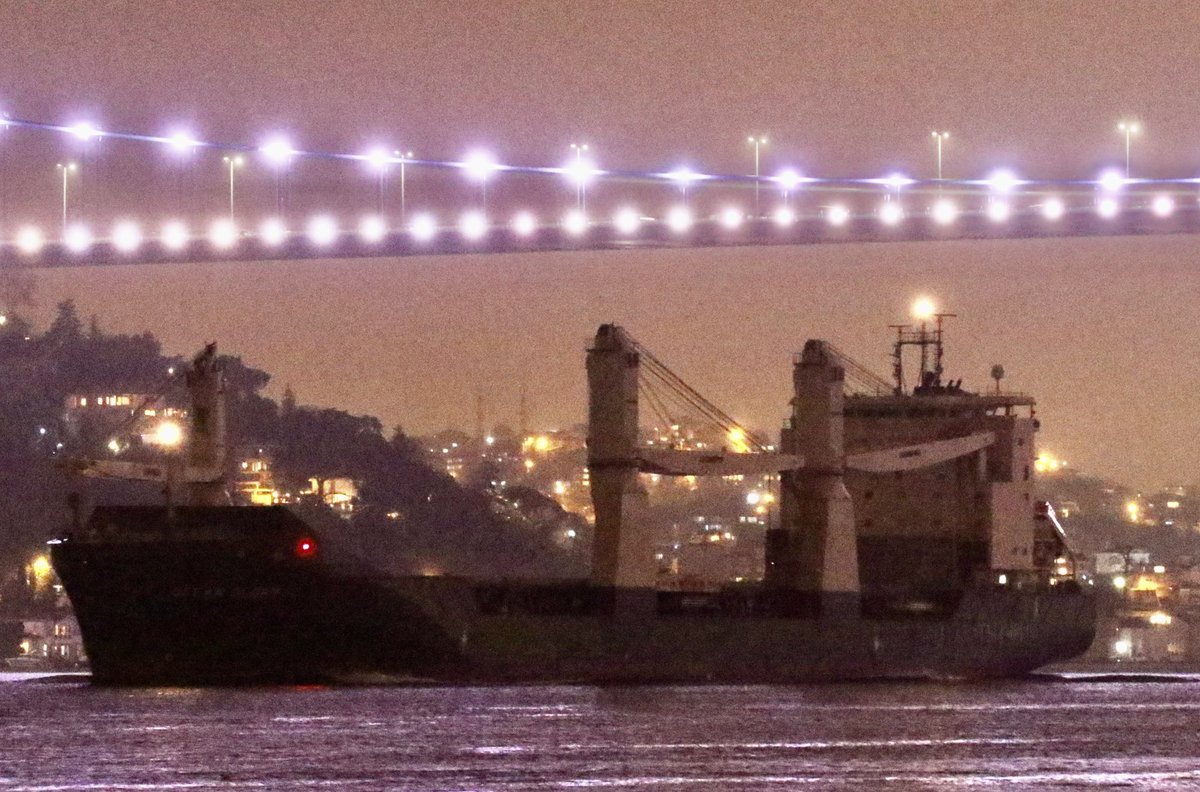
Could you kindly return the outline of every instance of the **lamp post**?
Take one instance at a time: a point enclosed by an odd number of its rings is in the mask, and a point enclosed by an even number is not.
[[[748,144],[752,146],[754,151],[754,187],[755,209],[756,216],[760,215],[760,148],[768,143],[767,136],[750,136],[747,140]]]
[[[235,221],[235,203],[234,180],[235,169],[241,167],[244,163],[244,158],[240,155],[222,157],[224,163],[228,166],[229,198],[229,216],[231,221]]]
[[[65,235],[69,219],[68,210],[68,191],[69,175],[78,170],[78,165],[74,162],[56,164],[56,169],[62,173],[61,202],[62,228]]]
[[[569,147],[575,154],[576,177],[577,209],[581,212],[585,211],[586,203],[585,188],[586,190],[586,177],[583,170],[584,166],[583,159],[583,155],[589,148],[587,144],[581,144],[571,143]]]
[[[1130,176],[1130,159],[1131,137],[1140,133],[1140,124],[1135,121],[1123,121],[1118,124],[1118,131],[1124,134],[1125,142],[1125,176],[1127,180]]]
[[[943,178],[943,143],[949,138],[949,131],[938,131],[934,130],[932,134],[936,147],[937,178],[940,183]],[[939,190],[942,188],[939,183]]]
[[[413,151],[407,151],[403,152],[396,150],[393,155],[399,159],[401,218],[402,220],[406,219],[406,176],[405,169],[407,162],[411,160],[413,156]]]

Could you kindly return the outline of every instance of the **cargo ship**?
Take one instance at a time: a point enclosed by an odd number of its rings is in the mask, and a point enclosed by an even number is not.
[[[942,377],[943,315],[896,329],[893,383],[875,377],[825,340],[809,340],[794,361],[792,410],[777,444],[700,452],[648,446],[640,440],[639,397],[645,375],[687,388],[620,325],[602,325],[586,355],[589,391],[588,468],[596,521],[592,565],[587,579],[531,581],[395,574],[379,570],[348,541],[345,522],[315,509],[229,505],[224,479],[225,433],[222,373],[212,345],[196,357],[186,375],[192,404],[186,454],[162,467],[110,462],[82,462],[80,472],[163,481],[168,498],[164,505],[77,507],[71,527],[51,543],[51,559],[76,611],[95,683],[149,685],[348,683],[794,683],[870,679],[979,679],[1017,676],[1086,651],[1094,636],[1094,599],[1074,578],[1069,549],[1051,506],[1034,500],[1032,472],[1037,421],[1032,397],[998,390],[975,394]],[[663,589],[658,579],[652,534],[637,522],[645,497],[639,474],[779,477],[779,520],[765,535],[764,578],[697,592]],[[906,387],[904,362],[916,346],[920,360],[913,387]],[[689,390],[690,397],[718,421],[733,421]]]

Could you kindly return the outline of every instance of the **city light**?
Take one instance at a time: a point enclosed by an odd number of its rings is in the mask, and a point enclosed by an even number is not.
[[[1120,590],[1124,590],[1127,585],[1127,581],[1125,577],[1121,575],[1117,575],[1112,578],[1112,584],[1115,589]]]
[[[318,215],[310,220],[306,229],[308,239],[315,245],[319,247],[326,247],[332,244],[338,239],[339,231],[336,222],[333,218],[327,215]]]
[[[438,229],[437,222],[433,215],[426,213],[422,213],[415,216],[409,225],[409,231],[415,241],[422,243],[426,243],[432,240],[436,236]]]
[[[1111,219],[1116,217],[1120,209],[1119,204],[1115,198],[1103,198],[1097,203],[1096,210],[1099,216],[1105,219]]]
[[[138,225],[131,221],[120,221],[113,229],[111,241],[114,248],[121,253],[130,254],[136,251],[140,246],[143,240],[142,233]]]
[[[691,212],[686,206],[675,206],[670,209],[666,216],[666,223],[669,229],[678,234],[686,233],[691,228],[693,221]]]
[[[368,215],[360,220],[358,228],[358,234],[361,240],[366,243],[372,245],[378,244],[383,241],[387,234],[387,225],[383,218],[378,215]]]
[[[1065,206],[1062,200],[1053,197],[1046,200],[1042,206],[1042,214],[1045,219],[1051,221],[1055,221],[1061,219],[1065,213]]]
[[[1173,620],[1172,616],[1162,611],[1156,611],[1149,616],[1148,620],[1151,625],[1158,626],[1168,626],[1172,624]]]
[[[1010,218],[1011,212],[1010,206],[1006,201],[998,200],[992,200],[987,207],[987,215],[992,222],[1001,223],[1006,221]]]
[[[190,238],[188,227],[181,221],[175,220],[166,222],[161,229],[159,240],[161,245],[166,249],[173,252],[183,250],[187,245]]]
[[[239,232],[235,223],[226,217],[214,221],[209,228],[208,238],[209,242],[215,249],[226,250],[235,246],[239,237]]]
[[[744,213],[735,207],[727,207],[720,212],[719,221],[722,227],[728,230],[734,230],[738,228],[742,225],[744,218]]]
[[[565,216],[562,222],[563,229],[571,236],[581,236],[587,231],[589,223],[585,214],[579,210],[571,210]]]
[[[1173,213],[1175,206],[1173,199],[1169,196],[1165,195],[1160,195],[1155,197],[1152,203],[1152,211],[1157,217],[1164,218],[1168,217]]]
[[[931,215],[935,222],[941,225],[948,225],[954,222],[958,214],[958,210],[954,203],[947,199],[939,199],[933,206],[931,210]]]
[[[881,222],[888,226],[896,226],[901,222],[904,216],[902,207],[897,202],[886,202],[879,208],[879,215]]]
[[[39,586],[43,585],[49,578],[52,573],[52,567],[48,558],[43,555],[38,555],[30,564],[30,569]]]
[[[63,238],[63,243],[66,249],[72,253],[79,254],[83,253],[89,250],[93,244],[94,238],[89,228],[82,224],[74,224],[67,229]]]
[[[150,440],[153,444],[169,449],[179,446],[183,442],[184,436],[183,428],[177,421],[167,420],[158,424]]]
[[[850,218],[850,212],[848,208],[841,204],[836,204],[829,207],[826,214],[827,219],[830,225],[837,227],[844,226]]]
[[[521,211],[512,220],[512,229],[514,233],[521,237],[528,237],[533,235],[537,229],[537,222],[535,217],[531,212],[525,211]]]
[[[282,220],[278,218],[268,218],[261,223],[259,230],[259,239],[266,245],[270,247],[278,247],[286,240],[288,233],[286,226]]]
[[[630,236],[634,234],[639,230],[641,223],[641,217],[638,211],[630,207],[619,209],[614,216],[613,224],[616,230],[623,236]]]
[[[464,214],[460,219],[458,228],[461,235],[466,239],[470,241],[477,241],[483,238],[487,234],[488,228],[488,221],[486,217],[482,212],[476,211],[471,211]]]

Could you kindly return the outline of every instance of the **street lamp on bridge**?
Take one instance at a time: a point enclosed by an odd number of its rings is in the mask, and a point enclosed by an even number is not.
[[[235,221],[235,203],[234,180],[235,169],[241,167],[244,163],[244,158],[240,155],[234,155],[232,156],[224,156],[223,161],[226,165],[228,169],[228,176],[229,188],[228,192],[229,200],[229,217],[231,221]]]
[[[569,148],[574,154],[573,165],[568,168],[568,176],[576,185],[577,210],[581,212],[586,211],[586,186],[592,175],[593,169],[589,162],[585,161],[584,156],[589,149],[588,144],[570,143]]]
[[[1122,133],[1125,139],[1125,176],[1127,180],[1130,176],[1130,159],[1131,137],[1140,133],[1140,124],[1135,121],[1121,121],[1118,125],[1118,131]]]
[[[400,176],[400,188],[401,220],[406,219],[406,164],[411,161],[414,155],[412,151],[404,151],[396,150],[393,155],[399,160]]]
[[[68,224],[68,191],[69,175],[74,172],[78,171],[78,164],[74,162],[56,164],[56,169],[62,173],[61,202],[62,228],[65,237]]]
[[[943,144],[949,137],[949,131],[935,131],[932,132],[932,136],[935,142],[936,150],[937,178],[939,182],[943,179]]]
[[[748,144],[752,146],[754,151],[754,186],[755,210],[756,216],[760,216],[760,149],[768,143],[767,137],[763,135],[761,136],[749,136],[747,139]]]

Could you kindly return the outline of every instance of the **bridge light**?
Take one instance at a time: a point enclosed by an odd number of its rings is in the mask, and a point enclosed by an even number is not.
[[[1119,171],[1114,169],[1108,169],[1101,174],[1097,182],[1102,191],[1109,193],[1115,193],[1120,191],[1125,185],[1127,181],[1126,177]]]
[[[845,206],[840,204],[836,204],[827,208],[826,217],[830,225],[837,227],[845,225],[850,218],[850,214],[849,209]]]
[[[238,240],[239,234],[236,224],[228,218],[223,218],[214,221],[210,226],[208,236],[209,243],[217,250],[227,250],[235,246]]]
[[[282,244],[286,239],[288,234],[286,226],[280,218],[269,218],[264,220],[259,229],[259,237],[261,242],[269,247],[277,247]]]
[[[131,221],[121,221],[114,227],[111,240],[115,249],[122,253],[133,253],[140,247],[143,238],[140,228]]]
[[[666,219],[666,223],[669,229],[678,234],[686,233],[691,228],[693,221],[692,215],[689,209],[685,206],[675,206],[669,210]]]
[[[565,231],[572,236],[581,236],[587,231],[589,223],[587,217],[582,211],[576,210],[572,210],[565,215],[562,224]]]
[[[361,240],[366,243],[372,245],[376,245],[383,241],[387,234],[387,227],[383,218],[377,215],[369,215],[361,219],[358,228],[358,233]]]
[[[313,244],[319,247],[326,247],[334,243],[339,235],[339,231],[335,220],[327,215],[318,215],[310,220],[306,229],[308,238]]]
[[[166,222],[163,226],[161,230],[159,239],[162,246],[170,251],[179,251],[186,247],[189,241],[189,234],[187,226],[181,221],[176,220]]]
[[[742,225],[744,218],[744,213],[736,207],[731,206],[722,210],[718,218],[721,226],[728,230],[736,230]]]
[[[782,228],[789,227],[795,223],[796,219],[795,213],[790,207],[782,206],[776,209],[772,216],[776,225]]]
[[[639,212],[630,206],[619,210],[614,216],[614,226],[619,233],[624,236],[632,236],[639,230],[641,223],[641,218]]]
[[[530,211],[521,211],[513,219],[511,224],[512,230],[517,236],[524,237],[530,237],[537,231],[537,222],[535,217]]]
[[[431,241],[436,236],[438,228],[435,217],[428,213],[421,213],[414,217],[409,226],[409,232],[415,241],[423,243]]]
[[[477,241],[483,238],[486,234],[488,230],[488,221],[485,215],[479,211],[469,211],[461,217],[458,227],[461,235],[466,239],[470,241]]]
[[[40,229],[33,226],[24,226],[18,232],[16,236],[15,243],[18,249],[23,253],[27,255],[35,255],[41,251],[44,245],[44,237]]]
[[[1109,197],[1100,200],[1097,204],[1096,210],[1100,217],[1107,219],[1115,218],[1119,212],[1120,207],[1116,199]]]
[[[1061,219],[1065,213],[1066,209],[1062,200],[1055,197],[1050,197],[1042,204],[1042,213],[1045,220],[1054,221]]]
[[[1020,185],[1020,181],[1011,170],[1002,169],[994,172],[990,175],[986,181],[988,188],[993,192],[1000,194],[1008,194],[1012,192]]]
[[[95,137],[99,137],[102,133],[95,125],[89,122],[79,122],[69,126],[68,131],[79,139],[86,142]]]
[[[879,216],[881,221],[888,226],[894,226],[900,223],[904,216],[903,210],[899,203],[890,201],[884,203],[879,210]]]
[[[376,147],[367,152],[362,158],[373,171],[380,172],[385,171],[389,165],[393,161],[387,150],[381,147]]]
[[[486,182],[500,167],[494,155],[484,150],[474,150],[468,154],[460,164],[466,174],[471,180],[479,182]]]
[[[90,230],[86,225],[80,224],[74,224],[65,231],[63,238],[63,243],[66,249],[72,253],[77,254],[81,254],[87,252],[93,244],[93,236]]]
[[[1002,223],[1008,220],[1011,214],[1011,210],[1010,206],[1006,201],[1000,200],[994,200],[989,202],[987,209],[987,214],[990,220],[996,223]]]
[[[1154,198],[1151,208],[1156,217],[1165,218],[1171,215],[1174,210],[1174,201],[1170,196],[1164,195],[1160,195]]]
[[[795,169],[785,169],[774,177],[774,181],[787,193],[795,191],[805,180]]]
[[[947,199],[939,199],[933,206],[931,210],[931,215],[935,222],[941,225],[948,225],[954,222],[958,214],[957,208],[953,202]]]
[[[573,149],[577,154],[560,169],[565,178],[572,184],[578,187],[586,186],[594,180],[599,173],[594,162],[589,158],[583,156],[581,152],[587,150],[587,146],[578,147],[572,143]]]
[[[681,167],[663,175],[667,179],[678,186],[685,201],[687,200],[687,193],[690,186],[695,182],[699,181],[703,177],[686,167]]]
[[[176,152],[180,154],[187,154],[200,145],[200,142],[192,135],[185,131],[176,131],[168,136],[167,141],[168,145]]]
[[[898,192],[905,187],[914,184],[915,180],[900,173],[894,173],[884,178],[876,181],[892,190]]]
[[[266,142],[259,150],[269,163],[276,168],[281,168],[287,165],[296,152],[286,138],[280,137],[274,137]]]

